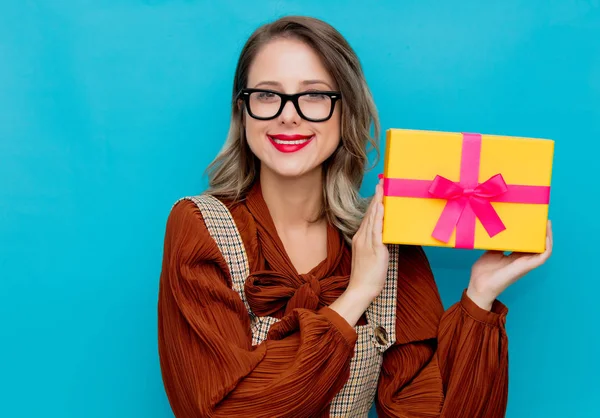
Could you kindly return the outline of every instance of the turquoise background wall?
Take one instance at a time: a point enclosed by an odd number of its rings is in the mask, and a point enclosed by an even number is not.
[[[597,270],[598,200],[595,196],[600,136],[600,4],[598,0],[410,1],[287,1],[79,0],[29,1],[4,0],[0,6],[0,416],[14,418],[172,417],[162,386],[156,346],[156,301],[165,221],[172,204],[179,197],[201,191],[206,184],[201,172],[217,152],[227,132],[230,88],[237,56],[245,39],[256,26],[287,13],[307,14],[326,19],[345,35],[358,52],[377,103],[384,128],[397,127],[547,137],[557,140],[551,213],[555,230],[555,254],[548,264],[508,290],[501,299],[509,306],[510,370],[509,418],[599,417],[600,338],[596,319],[600,286]],[[428,248],[445,304],[455,303],[468,281],[469,267],[479,253]],[[365,190],[372,190],[380,166],[366,177]]]

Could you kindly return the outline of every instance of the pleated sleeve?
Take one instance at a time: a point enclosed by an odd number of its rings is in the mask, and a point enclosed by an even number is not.
[[[257,346],[252,346],[249,316],[239,296],[232,288],[227,267],[215,243],[209,235],[200,213],[192,202],[182,201],[173,208],[167,223],[158,304],[159,355],[164,386],[174,414],[179,418],[244,416],[249,417],[316,417],[327,413],[327,406],[349,377],[349,366],[357,336],[354,329],[332,309],[324,308],[316,312],[298,309],[273,326],[266,341]]]
[[[508,384],[508,352],[505,325],[507,309],[501,302],[495,301],[490,312],[482,309],[469,299],[465,290],[460,301],[444,311],[431,270],[423,250],[418,247],[402,247],[399,268],[396,330],[397,342],[385,352],[380,378],[376,405],[379,417],[426,418],[501,418],[505,416]]]

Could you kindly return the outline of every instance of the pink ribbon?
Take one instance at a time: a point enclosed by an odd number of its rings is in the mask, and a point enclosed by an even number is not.
[[[456,227],[456,248],[474,248],[475,226],[478,218],[490,238],[507,229],[491,203],[496,202],[503,202],[529,204],[549,204],[550,187],[540,186],[507,185],[501,174],[497,174],[482,183],[478,183],[480,164],[482,139],[480,134],[463,133],[463,140],[461,160],[460,181],[454,182],[438,175],[433,181],[408,179],[384,178],[384,194],[388,196],[443,199],[447,202],[431,235],[438,240],[446,243],[450,240],[452,233]]]

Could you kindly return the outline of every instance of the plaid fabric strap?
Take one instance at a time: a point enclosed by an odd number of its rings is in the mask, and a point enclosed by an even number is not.
[[[244,290],[245,281],[249,275],[249,267],[244,245],[236,225],[227,207],[219,199],[207,194],[184,198],[194,202],[200,210],[209,233],[216,243],[228,266],[233,289],[237,292],[243,302],[250,317],[253,340],[251,344],[256,345],[265,340],[272,324],[278,321],[275,317],[257,317],[252,311],[248,303]]]
[[[243,285],[249,274],[249,267],[245,250],[241,237],[233,219],[227,207],[219,199],[207,194],[183,198],[195,203],[201,212],[203,219],[209,233],[216,243],[227,264],[232,282],[233,287],[239,294],[248,312],[253,320],[254,315],[251,311],[243,290]]]
[[[397,286],[399,249],[398,245],[389,245],[389,263],[386,282],[382,291],[378,297],[372,302],[366,312],[367,319],[374,329],[372,338],[374,343],[382,353],[396,342],[395,326],[396,322]]]
[[[356,326],[357,338],[354,355],[350,364],[350,377],[342,389],[331,402],[330,417],[338,418],[345,417],[364,417],[368,415],[376,395],[378,380],[383,360],[383,354],[396,340],[395,326],[396,318],[397,282],[399,246],[389,245],[390,260],[386,282],[382,291],[369,307],[366,313],[368,324]]]

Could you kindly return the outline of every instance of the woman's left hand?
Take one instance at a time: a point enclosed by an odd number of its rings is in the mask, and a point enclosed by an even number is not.
[[[490,310],[495,299],[507,288],[532,270],[544,264],[550,256],[552,252],[553,240],[552,235],[551,222],[548,220],[546,242],[546,249],[542,254],[514,253],[507,255],[500,251],[487,251],[476,261],[472,268],[471,277],[467,292],[467,296],[480,307],[486,310]]]

